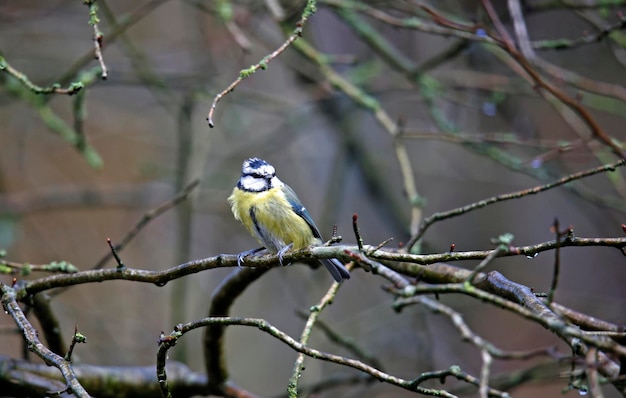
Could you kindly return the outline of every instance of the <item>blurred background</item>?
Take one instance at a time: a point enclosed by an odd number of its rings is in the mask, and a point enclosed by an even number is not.
[[[11,261],[38,264],[65,259],[82,270],[91,268],[108,252],[107,237],[118,243],[146,213],[198,177],[202,181],[189,200],[151,222],[120,255],[127,266],[158,271],[194,259],[251,249],[258,245],[232,216],[226,200],[239,177],[242,159],[256,155],[275,165],[280,178],[294,188],[327,239],[336,223],[345,243],[355,243],[350,220],[356,212],[365,243],[375,245],[393,236],[393,247],[410,237],[411,201],[420,204],[423,217],[497,195],[531,187],[616,160],[609,148],[593,139],[578,116],[553,97],[539,94],[505,53],[489,45],[442,32],[417,1],[372,1],[363,10],[340,1],[320,1],[301,38],[324,57],[334,72],[376,100],[391,119],[404,127],[398,141],[405,146],[419,197],[408,199],[392,136],[369,111],[330,84],[322,66],[292,46],[218,102],[212,130],[205,121],[212,99],[246,69],[280,46],[294,27],[304,6],[302,1],[97,1],[108,80],[99,80],[88,10],[79,0],[0,2],[0,51],[8,63],[40,87],[86,79],[88,87],[78,96],[29,94],[8,74],[0,74],[0,247]],[[97,365],[154,365],[159,334],[177,324],[206,316],[212,292],[230,270],[220,269],[183,278],[164,287],[119,281],[76,286],[55,298],[52,304],[68,341],[76,323],[89,340],[73,354],[82,362]],[[616,142],[624,139],[626,110],[626,40],[621,6],[534,1],[521,2],[535,58],[532,63],[545,79],[581,103]],[[621,169],[524,199],[498,204],[432,226],[420,244],[422,252],[478,250],[492,248],[491,239],[509,231],[519,246],[555,239],[550,229],[555,218],[583,237],[623,236],[625,186]],[[416,307],[396,314],[390,307],[393,297],[382,291],[383,279],[357,269],[321,319],[379,359],[387,372],[410,380],[422,372],[457,365],[478,376],[480,370],[480,353],[462,340],[447,319]],[[621,252],[603,248],[568,248],[561,252],[561,277],[555,300],[564,305],[619,324],[624,322],[626,268]],[[298,265],[271,270],[239,298],[231,315],[263,318],[297,338],[305,322],[296,314],[317,303],[333,281],[326,272]],[[264,397],[284,394],[296,354],[260,331],[232,327],[226,332],[229,374],[235,383]],[[463,296],[439,298],[463,313],[472,328],[504,350],[524,350],[556,344],[566,356],[569,349],[541,327]],[[492,266],[509,278],[544,292],[549,289],[555,254],[546,253],[534,258],[499,259]],[[431,2],[443,16],[467,24],[490,21],[479,1]],[[528,383],[512,391],[518,397],[553,397],[567,386],[567,377],[557,377],[566,364],[546,381]],[[411,393],[378,383],[331,390],[318,396],[402,397]],[[202,372],[201,332],[194,332],[173,350],[170,356]],[[353,370],[308,359],[301,385],[310,385],[333,375],[351,375]],[[425,25],[420,29],[401,29],[377,19],[371,8],[398,19],[414,16]],[[0,341],[0,355],[20,356],[21,336],[5,333]],[[349,355],[316,331],[310,345],[325,351]],[[532,362],[494,362],[494,375],[530,366]],[[506,28],[515,37],[506,2],[493,2]],[[381,45],[375,45],[364,29],[369,27]],[[83,134],[87,145],[72,145]],[[0,325],[12,325],[6,315]]]

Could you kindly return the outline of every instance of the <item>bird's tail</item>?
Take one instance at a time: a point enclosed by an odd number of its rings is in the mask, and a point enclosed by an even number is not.
[[[326,259],[320,260],[328,270],[336,282],[341,282],[346,279],[350,279],[350,274],[343,264],[336,259]]]

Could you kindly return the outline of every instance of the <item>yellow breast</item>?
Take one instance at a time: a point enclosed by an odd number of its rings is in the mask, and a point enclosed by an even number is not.
[[[280,188],[274,188],[261,192],[248,192],[241,190],[236,187],[228,200],[235,218],[243,223],[251,234],[263,245],[269,250],[276,251],[287,245],[292,243],[295,250],[320,243],[319,239],[315,238],[310,227],[305,220],[296,214],[282,192]],[[254,213],[254,220],[250,214]]]

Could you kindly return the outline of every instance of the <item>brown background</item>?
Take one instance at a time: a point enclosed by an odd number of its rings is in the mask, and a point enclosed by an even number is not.
[[[150,208],[174,195],[179,187],[197,176],[203,181],[189,203],[153,221],[120,255],[129,267],[160,270],[194,258],[248,250],[257,244],[231,216],[226,200],[239,175],[241,161],[250,156],[260,156],[276,166],[280,178],[296,190],[327,238],[336,222],[345,242],[352,243],[351,216],[357,212],[365,242],[374,245],[392,236],[396,242],[406,241],[409,211],[390,137],[369,115],[339,93],[330,93],[314,67],[291,48],[218,104],[214,130],[204,120],[213,96],[236,78],[239,70],[255,63],[285,39],[262,5],[236,6],[236,20],[254,48],[244,54],[219,19],[188,1],[169,1],[155,8],[105,49],[104,57],[111,76],[88,89],[85,132],[104,160],[104,169],[94,171],[72,147],[48,130],[33,108],[0,88],[0,245],[13,261],[36,263],[66,260],[86,270],[107,252],[106,237],[118,242]],[[53,301],[68,339],[75,323],[89,341],[75,352],[81,362],[103,365],[154,365],[159,333],[206,315],[210,295],[229,270],[217,270],[194,275],[161,287],[119,281],[77,286]],[[390,307],[393,298],[381,290],[384,280],[356,269],[322,319],[381,359],[389,373],[412,379],[418,372],[458,365],[477,375],[480,369],[480,353],[460,339],[448,320],[415,307],[396,315]],[[571,129],[546,102],[478,44],[472,44],[459,56],[431,72],[444,88],[436,106],[466,133],[512,132],[521,139],[575,139]],[[426,252],[444,252],[454,242],[458,251],[491,248],[490,239],[506,232],[514,233],[516,245],[531,244],[553,239],[550,227],[555,217],[585,237],[622,236],[623,213],[594,205],[562,187],[537,196],[499,204],[433,226],[424,238]],[[0,50],[11,64],[42,86],[55,82],[80,57],[93,50],[86,6],[77,1],[0,2]],[[437,140],[406,140],[418,189],[425,200],[424,215],[539,184],[538,180],[505,168],[461,145]],[[360,83],[379,99],[391,117],[404,117],[410,130],[437,131],[419,92],[354,36],[330,9],[322,7],[305,28],[305,38],[327,53],[357,57],[358,63],[335,66],[343,75],[356,79],[363,73],[371,75]],[[571,248],[562,251],[562,275],[556,297],[561,303],[619,324],[623,321],[625,258],[616,250]],[[233,309],[233,315],[263,318],[296,337],[304,324],[294,313],[317,303],[332,281],[327,273],[299,265],[273,270],[246,292]],[[296,356],[291,350],[256,330],[233,327],[226,333],[232,380],[264,397],[283,393]],[[503,349],[520,350],[556,343],[552,335],[540,327],[465,297],[440,298],[463,312],[471,327]],[[624,51],[600,42],[568,51],[543,51],[540,56],[591,78],[623,86],[626,76],[613,51],[624,61]],[[532,39],[575,38],[593,27],[569,10],[532,13],[527,20]],[[549,288],[554,254],[548,252],[534,259],[512,258],[497,261],[494,267],[510,278],[545,292]],[[376,25],[410,59],[418,65],[448,47],[453,39]],[[492,118],[480,110],[492,95],[469,77],[472,71],[509,77],[518,91],[508,92]],[[587,148],[561,156],[541,166],[555,177],[601,164]],[[195,332],[171,353],[201,372],[200,333]],[[323,396],[409,396],[404,390],[375,383],[340,394],[333,390]],[[613,112],[593,112],[609,134],[624,139],[623,102]],[[335,373],[350,374],[351,370],[307,359],[303,385]],[[567,383],[563,378],[513,391],[519,397],[556,396]],[[49,104],[71,126],[71,98],[56,95]],[[475,4],[445,2],[437,8],[469,17],[477,16]],[[20,337],[5,334],[0,341],[0,354],[20,356]],[[603,175],[584,182],[603,197],[618,197]],[[136,2],[106,1],[117,19],[135,10]],[[540,151],[508,145],[511,155],[529,163]],[[316,332],[311,346],[343,353]],[[383,177],[377,189],[367,185],[366,175],[374,172]],[[494,373],[517,367],[520,363],[495,361]],[[105,40],[112,23],[100,12]],[[6,315],[0,325],[12,324]]]

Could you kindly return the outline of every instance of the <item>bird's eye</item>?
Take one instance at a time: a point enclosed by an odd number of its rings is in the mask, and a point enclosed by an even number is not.
[[[274,177],[275,175],[276,174],[269,175],[265,173],[252,172],[247,175],[254,177],[254,178],[265,179],[270,179]]]

